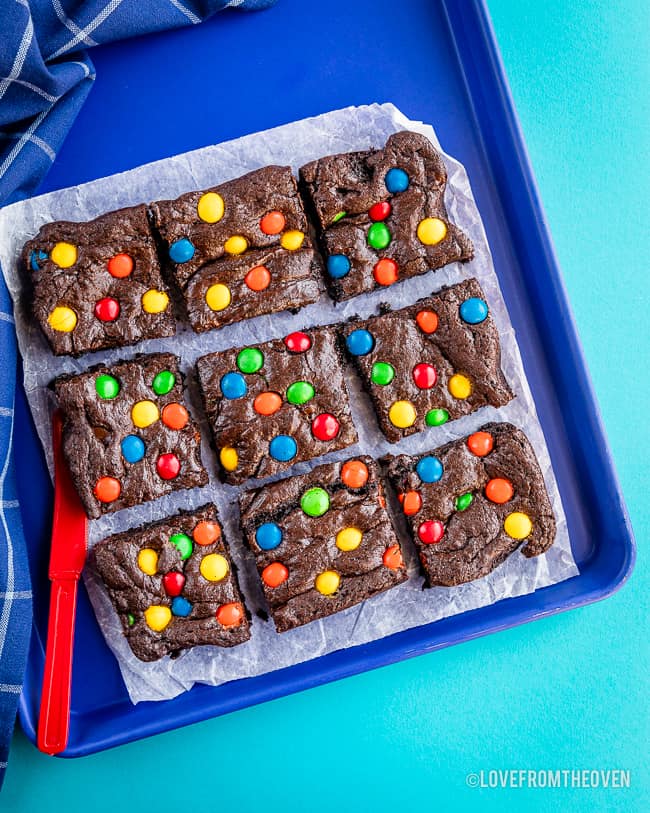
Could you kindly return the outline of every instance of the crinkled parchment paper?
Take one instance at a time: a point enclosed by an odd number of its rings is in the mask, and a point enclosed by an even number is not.
[[[380,301],[401,307],[444,286],[472,276],[479,278],[501,336],[503,370],[517,397],[503,409],[486,408],[459,420],[407,438],[394,446],[385,441],[354,375],[348,377],[354,419],[359,432],[359,444],[316,461],[340,459],[363,452],[378,457],[389,452],[421,453],[473,431],[486,421],[511,421],[525,431],[537,453],[558,522],[556,542],[547,554],[529,560],[517,552],[486,578],[454,588],[423,589],[411,543],[403,544],[411,578],[405,584],[336,615],[279,636],[271,623],[254,616],[251,641],[229,650],[203,646],[155,663],[142,663],[131,653],[104,588],[90,572],[85,575],[87,589],[108,643],[117,658],[132,702],[170,698],[190,688],[197,681],[215,685],[234,679],[257,675],[510,597],[524,594],[576,575],[563,508],[509,318],[503,301],[481,221],[464,168],[445,155],[449,179],[446,201],[451,220],[467,232],[475,245],[476,259],[465,265],[456,264],[335,306],[327,297],[295,314],[263,316],[199,336],[180,325],[177,336],[144,342],[134,348],[89,354],[78,360],[53,357],[23,302],[18,260],[22,245],[47,221],[62,219],[85,221],[112,209],[179,195],[187,191],[211,186],[267,164],[290,164],[296,171],[303,163],[328,154],[382,146],[389,135],[404,128],[420,132],[440,147],[432,127],[406,119],[392,104],[344,109],[149,164],[124,173],[14,204],[0,211],[0,262],[15,303],[16,327],[24,364],[25,390],[51,470],[51,414],[54,403],[46,385],[59,374],[81,371],[94,363],[132,357],[138,352],[171,351],[179,355],[186,372],[198,356],[215,350],[267,340],[305,327],[342,321],[355,313],[364,318],[375,313]],[[90,522],[90,545],[112,533],[214,500],[219,508],[249,608],[254,612],[264,604],[254,565],[239,538],[235,488],[218,484],[214,457],[207,444],[208,432],[192,387],[189,395],[204,435],[203,460],[211,475],[210,486],[173,494],[154,502]],[[301,473],[316,465],[312,462],[295,466],[291,473]]]

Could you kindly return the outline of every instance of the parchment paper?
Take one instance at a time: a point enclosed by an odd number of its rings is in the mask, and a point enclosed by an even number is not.
[[[481,283],[501,337],[503,371],[517,397],[502,409],[486,408],[457,421],[411,436],[394,445],[385,441],[355,376],[350,372],[348,379],[352,409],[360,440],[357,445],[291,469],[299,474],[326,460],[342,459],[362,452],[378,457],[389,452],[421,453],[473,431],[486,421],[510,421],[524,430],[536,450],[557,519],[557,538],[547,554],[529,560],[517,552],[486,578],[454,588],[423,589],[414,550],[401,526],[410,581],[346,611],[279,636],[272,623],[253,616],[251,641],[230,650],[199,646],[175,659],[167,657],[155,663],[142,663],[132,654],[104,587],[88,569],[84,573],[89,595],[108,644],[116,656],[132,702],[170,698],[190,688],[196,681],[215,685],[238,678],[257,675],[517,595],[521,595],[576,575],[562,504],[510,321],[502,298],[482,223],[463,166],[445,155],[449,181],[445,200],[451,220],[467,232],[475,245],[476,258],[467,265],[456,264],[337,305],[327,297],[295,314],[276,314],[245,321],[199,336],[182,325],[174,338],[142,342],[135,348],[89,354],[77,360],[54,357],[25,305],[18,260],[22,246],[47,221],[63,219],[85,221],[112,209],[175,196],[190,190],[206,188],[268,164],[290,164],[294,169],[322,155],[383,146],[388,135],[404,128],[420,132],[441,148],[432,127],[409,120],[389,103],[340,110],[156,162],[86,184],[23,201],[0,210],[0,262],[14,302],[17,334],[24,365],[25,391],[52,472],[51,435],[52,397],[46,386],[60,374],[85,370],[91,364],[132,357],[138,352],[172,351],[181,357],[183,371],[188,371],[197,357],[210,351],[267,340],[305,327],[342,321],[354,313],[364,318],[375,313],[380,302],[403,306],[446,285],[475,275]],[[212,483],[204,488],[176,493],[143,506],[125,510],[90,523],[89,545],[111,534],[213,500],[218,506],[249,608],[254,612],[264,604],[253,561],[238,535],[237,488],[218,484],[214,456],[207,444],[208,432],[193,388],[189,396],[204,437],[202,455]]]

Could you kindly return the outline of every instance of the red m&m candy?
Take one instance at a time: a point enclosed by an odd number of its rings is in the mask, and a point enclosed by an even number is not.
[[[178,476],[180,472],[180,462],[177,456],[172,453],[167,453],[160,455],[156,462],[156,468],[160,477],[165,480],[171,480]]]
[[[418,535],[420,540],[425,544],[434,544],[440,542],[444,534],[444,527],[441,521],[435,520],[428,520],[421,524],[418,529]]]
[[[417,387],[421,389],[429,389],[436,385],[437,379],[437,373],[435,369],[431,364],[425,363],[420,363],[415,366],[413,370],[413,378]]]
[[[169,571],[163,578],[163,582],[164,588],[167,594],[172,597],[175,597],[180,595],[183,589],[185,582],[185,577],[183,573],[176,571]]]
[[[95,317],[102,321],[107,322],[113,321],[118,318],[120,311],[120,307],[118,301],[111,297],[106,297],[96,302],[94,310]]]
[[[329,413],[322,413],[315,418],[312,423],[312,433],[318,440],[325,441],[333,440],[338,434],[340,430],[340,424],[336,417]]]
[[[387,201],[383,201],[375,204],[371,207],[368,214],[369,214],[370,219],[376,222],[385,220],[391,213],[392,209],[391,204]]]
[[[299,353],[309,350],[311,346],[311,339],[305,332],[294,332],[285,337],[284,341],[285,345],[290,352]]]

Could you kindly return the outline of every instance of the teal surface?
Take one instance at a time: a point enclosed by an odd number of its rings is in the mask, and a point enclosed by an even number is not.
[[[508,0],[490,0],[489,6],[638,541],[638,563],[630,582],[615,597],[591,606],[118,749],[75,761],[54,760],[41,755],[17,732],[0,809],[18,813],[134,810],[235,811],[347,810],[642,811],[650,809],[648,669],[648,591],[650,587],[647,547],[650,526],[647,404],[650,400],[647,368],[650,344],[647,294],[650,125],[650,34],[646,0],[593,1],[549,0],[542,4]],[[593,769],[621,768],[630,771],[630,789],[477,789],[466,786],[467,773],[510,768]]]

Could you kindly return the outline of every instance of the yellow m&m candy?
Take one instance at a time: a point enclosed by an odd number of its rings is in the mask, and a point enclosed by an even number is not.
[[[131,417],[134,425],[140,428],[145,428],[157,421],[159,417],[159,410],[155,403],[149,400],[142,400],[133,405],[131,412]]]
[[[454,374],[448,382],[448,389],[451,395],[455,398],[463,400],[469,397],[472,391],[472,386],[470,380],[465,376],[461,374]]]
[[[229,571],[229,567],[228,562],[224,556],[216,553],[206,555],[201,561],[200,566],[201,575],[207,580],[213,582],[218,582],[224,579],[227,575]]]
[[[68,268],[75,264],[77,260],[77,249],[75,245],[65,242],[58,242],[53,248],[50,254],[51,260],[57,265],[62,268]]]
[[[399,428],[407,428],[413,425],[415,422],[417,414],[415,408],[411,402],[403,400],[393,403],[389,410],[389,419],[393,425]]]
[[[169,298],[166,292],[150,289],[143,294],[141,301],[143,309],[148,313],[153,314],[164,312],[167,308],[169,303]]]
[[[238,465],[238,455],[236,450],[232,447],[226,446],[221,449],[220,454],[220,460],[221,464],[226,471],[234,471]]]
[[[315,587],[317,591],[323,595],[333,595],[337,590],[340,583],[340,578],[339,574],[331,570],[320,573],[315,580]]]
[[[283,234],[280,241],[282,247],[288,250],[297,250],[302,246],[305,237],[304,233],[298,230],[289,230]]]
[[[207,192],[200,197],[197,206],[197,212],[200,219],[208,223],[216,223],[223,217],[225,209],[223,198],[218,193],[212,192]]]
[[[53,330],[60,332],[69,332],[73,331],[77,323],[77,315],[72,309],[66,306],[56,306],[48,316],[48,323]]]
[[[248,247],[248,242],[242,235],[233,235],[228,239],[224,245],[224,250],[227,254],[236,255],[244,253]]]
[[[228,287],[221,283],[217,283],[210,286],[206,292],[205,297],[206,302],[209,308],[214,311],[219,311],[223,310],[229,306],[231,301],[231,293]]]
[[[522,512],[513,512],[506,517],[504,523],[504,529],[507,535],[516,540],[523,540],[527,538],[532,531],[532,523],[528,515]]]
[[[417,231],[417,236],[421,243],[425,245],[435,245],[442,241],[447,236],[447,226],[443,221],[437,218],[425,218],[418,224]]]
[[[336,539],[336,546],[343,551],[352,551],[358,548],[361,543],[363,534],[358,528],[352,527],[347,527],[338,532]]]
[[[144,612],[145,621],[150,628],[155,631],[160,631],[164,630],[171,620],[172,616],[170,608],[162,605],[151,605]]]
[[[156,574],[158,565],[158,555],[156,551],[150,548],[144,548],[138,553],[137,562],[140,570],[147,575],[152,576]]]

